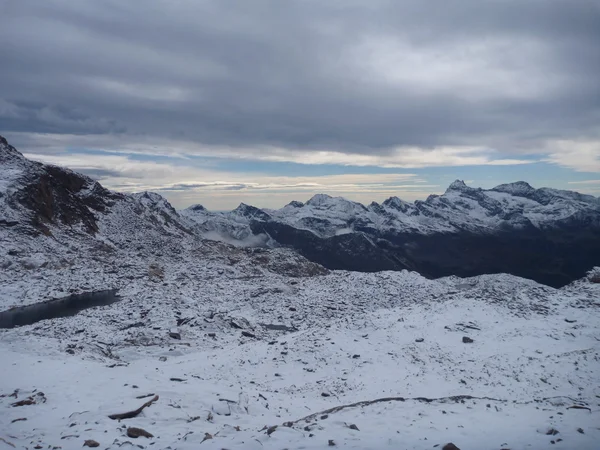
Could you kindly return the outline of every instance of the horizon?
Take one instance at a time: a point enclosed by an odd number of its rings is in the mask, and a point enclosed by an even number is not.
[[[474,0],[424,5],[417,0],[338,3],[291,1],[282,6],[268,1],[226,4],[206,2],[152,0],[147,7],[111,2],[11,1],[0,7],[5,24],[0,30],[0,133],[30,159],[69,167],[99,181],[107,188],[123,192],[150,191],[160,193],[179,209],[198,203],[212,210],[230,210],[241,202],[271,209],[321,192],[368,204],[394,195],[410,202],[443,192],[453,180],[466,180],[472,185],[487,188],[520,179],[534,185],[600,196],[600,51],[597,18],[600,8],[587,2],[559,0],[540,7],[538,2],[497,2],[484,6]]]

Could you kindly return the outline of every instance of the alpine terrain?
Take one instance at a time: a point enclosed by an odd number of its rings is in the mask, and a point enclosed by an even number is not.
[[[263,237],[262,242],[291,247],[307,258],[328,268],[369,272],[385,270],[414,270],[428,277],[455,275],[470,276],[488,273],[510,273],[556,287],[561,287],[583,276],[590,266],[600,263],[600,199],[593,196],[547,188],[535,189],[525,182],[504,184],[488,190],[469,187],[462,181],[454,181],[442,196],[432,195],[427,200],[408,203],[394,196],[379,204],[374,202],[367,206],[341,198],[320,194],[303,203],[295,201],[278,210],[263,210],[243,204],[229,213],[213,213],[196,204],[182,211],[182,215],[197,222],[209,236],[215,234],[225,240],[246,239],[250,236]]]
[[[123,194],[110,191],[92,179],[68,169],[30,161],[0,137],[0,448],[43,449],[114,448],[181,449],[436,449],[441,450],[598,449],[600,431],[600,267],[600,202],[596,197],[514,183],[483,191],[455,181],[444,194],[409,204],[395,197],[369,206],[323,195],[273,211],[242,205],[230,213],[208,212],[199,204],[179,212],[156,193]]]

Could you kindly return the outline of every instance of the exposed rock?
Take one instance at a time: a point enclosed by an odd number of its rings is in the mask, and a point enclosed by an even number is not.
[[[424,342],[424,338],[419,338],[415,339],[415,342],[420,343]]]
[[[130,427],[128,428],[127,429],[127,436],[131,438],[135,438],[142,437],[151,438],[155,437],[152,434],[141,428],[134,427]]]
[[[89,439],[91,440],[85,440],[84,444],[82,445],[85,447],[89,447],[93,448],[101,446],[100,445],[97,441],[93,440]]]
[[[451,443],[448,443],[442,447],[442,450],[460,450],[455,444]]]
[[[472,343],[475,341],[471,338],[466,336],[463,336],[462,341],[464,343]]]

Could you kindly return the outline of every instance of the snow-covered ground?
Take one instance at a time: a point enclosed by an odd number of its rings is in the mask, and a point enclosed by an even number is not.
[[[39,268],[36,276],[0,276],[2,310],[21,292],[25,293],[16,303],[30,303],[35,295],[85,281],[88,289],[119,287],[124,301],[108,306],[90,309],[72,317],[50,320],[1,332],[0,437],[18,448],[81,448],[85,440],[94,439],[102,448],[241,449],[328,449],[330,439],[337,447],[359,449],[434,449],[452,442],[461,449],[597,449],[600,441],[600,330],[599,313],[600,285],[581,281],[558,291],[511,275],[495,275],[464,279],[453,277],[432,281],[410,272],[357,273],[341,272],[299,278],[267,272],[251,277],[241,276],[249,269],[222,267],[215,263],[165,265],[161,279],[135,268],[106,287],[111,274],[78,276]],[[136,417],[116,422],[107,416],[136,409],[149,399],[148,393],[160,398]],[[328,413],[319,413],[331,408],[385,397],[404,398],[355,406]],[[141,427],[155,437],[127,438],[126,427]],[[10,406],[31,396],[39,402],[33,405]],[[289,330],[273,330],[265,325],[285,325]],[[179,332],[182,339],[173,339],[168,332]]]

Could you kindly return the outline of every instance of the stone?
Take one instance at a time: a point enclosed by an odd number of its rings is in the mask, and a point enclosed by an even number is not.
[[[150,438],[154,437],[152,434],[141,428],[133,427],[129,427],[127,430],[127,436],[131,438],[135,438],[142,437]]]
[[[100,445],[97,441],[93,440],[85,440],[84,444],[82,445],[85,447],[89,447],[93,448],[101,446]]]
[[[460,450],[455,444],[451,443],[448,443],[442,447],[442,450]]]
[[[469,343],[473,343],[474,341],[473,339],[466,336],[464,336],[463,335],[462,342],[467,344]]]
[[[424,342],[424,338],[419,338],[415,339],[415,342],[419,343]]]

